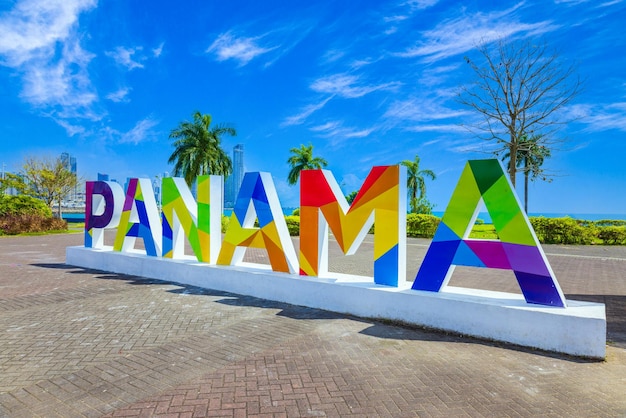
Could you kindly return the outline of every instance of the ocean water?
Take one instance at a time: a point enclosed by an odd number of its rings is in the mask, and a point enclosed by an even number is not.
[[[609,214],[587,213],[563,213],[541,212],[531,212],[527,215],[530,217],[536,217],[557,218],[568,217],[579,220],[595,221],[604,220],[626,220],[626,214]],[[488,212],[479,212],[478,219],[482,219],[487,224],[491,224],[492,222]],[[442,217],[444,213],[443,211],[437,211],[432,213],[438,217]]]

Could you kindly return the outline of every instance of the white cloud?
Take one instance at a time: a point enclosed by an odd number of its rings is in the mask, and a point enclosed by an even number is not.
[[[107,99],[117,103],[122,102],[127,102],[128,100],[127,96],[130,92],[131,88],[123,87],[116,91],[108,94],[106,96]]]
[[[331,121],[321,125],[315,126],[310,128],[311,131],[319,133],[321,137],[330,139],[330,145],[336,147],[340,146],[346,139],[359,138],[365,138],[378,129],[377,127],[372,127],[364,129],[360,129],[349,127],[344,127],[342,121]]]
[[[395,54],[401,57],[421,57],[423,61],[428,63],[433,62],[463,53],[475,48],[478,44],[495,40],[500,38],[515,37],[527,37],[541,35],[557,29],[558,26],[549,21],[542,21],[534,23],[527,23],[519,22],[515,16],[515,11],[523,4],[521,3],[503,11],[494,11],[487,13],[479,12],[445,20],[439,24],[434,29],[423,32],[423,39],[417,42],[417,44],[401,53]]]
[[[93,55],[82,50],[78,44],[68,42],[63,46],[61,58],[56,61],[49,62],[37,60],[30,61],[24,64],[25,68],[23,76],[23,89],[20,96],[26,101],[39,107],[58,106],[69,108],[80,108],[87,107],[97,100],[97,95],[90,81],[86,68]]]
[[[410,17],[407,15],[395,15],[391,16],[387,16],[383,17],[383,21],[386,23],[396,22],[400,22],[408,19]]]
[[[350,67],[355,70],[373,64],[382,59],[382,57],[374,59],[375,58],[358,59],[351,62]]]
[[[125,67],[129,70],[132,70],[136,68],[144,68],[142,61],[146,61],[146,57],[139,54],[143,49],[141,46],[132,48],[118,46],[112,51],[106,51],[105,55],[112,58],[118,65]]]
[[[79,129],[68,123],[58,120],[69,117],[77,117],[95,119],[100,117],[89,108],[99,98],[89,78],[87,67],[94,55],[82,49],[80,45],[80,38],[76,31],[80,14],[96,7],[96,0],[50,0],[46,1],[24,0],[16,3],[14,8],[0,16],[0,64],[13,69],[22,76],[23,87],[20,96],[28,103],[46,111],[51,116],[72,135],[79,133]]]
[[[316,92],[334,94],[344,98],[358,98],[378,90],[387,90],[397,88],[400,84],[396,82],[387,83],[375,85],[368,85],[360,84],[360,80],[357,76],[346,74],[334,74],[334,75],[323,77],[315,81],[311,84],[310,88]]]
[[[446,90],[439,90],[436,97],[423,97],[394,101],[389,107],[384,116],[388,118],[413,121],[422,122],[452,118],[456,118],[470,114],[468,111],[448,108],[443,103],[448,94]]]
[[[309,105],[308,105],[301,110],[298,114],[291,116],[287,117],[281,124],[282,127],[302,124],[310,115],[324,107],[333,96],[331,96],[318,103]]]
[[[384,16],[382,20],[386,24],[391,24],[393,25],[384,30],[384,35],[391,35],[399,31],[397,24],[401,24],[409,19],[418,12],[438,4],[439,0],[408,0],[397,5],[402,8],[402,12],[388,16]]]
[[[230,31],[219,35],[217,39],[212,43],[206,51],[208,53],[215,53],[217,61],[223,61],[231,59],[238,61],[240,66],[244,66],[257,57],[272,51],[276,47],[267,48],[259,46],[258,42],[262,37],[236,37]]]
[[[613,5],[622,3],[623,0],[611,0],[613,1],[608,1],[600,4],[597,6],[598,8],[603,7],[608,7]]]
[[[345,50],[332,49],[330,50],[329,50],[323,55],[322,60],[325,63],[332,63],[337,61],[344,57],[346,54]]]
[[[626,102],[618,102],[609,104],[584,104],[572,105],[566,109],[566,117],[574,120],[579,123],[586,125],[585,131],[590,132],[598,132],[610,130],[617,130],[626,132]]]
[[[462,65],[459,63],[455,64],[430,68],[425,69],[422,73],[419,79],[419,83],[428,86],[433,86],[445,83],[447,81],[449,73],[453,73]]]
[[[433,6],[438,3],[439,0],[410,0],[405,3],[408,5],[413,9],[422,10]]]
[[[25,0],[18,2],[10,12],[3,14],[0,18],[0,53],[5,57],[4,64],[13,67],[17,67],[33,59],[53,55],[56,42],[63,42],[75,36],[72,31],[78,20],[78,14],[96,6],[96,0],[51,0],[47,1]]]
[[[337,121],[332,121],[326,123],[322,125],[318,125],[310,128],[311,131],[318,132],[330,131],[338,129],[342,124],[341,122]]]
[[[360,178],[356,175],[352,173],[344,174],[340,182],[339,182],[341,187],[344,192],[348,194],[356,190],[360,190],[363,184],[364,180]]]
[[[416,132],[428,132],[451,133],[467,133],[467,129],[460,125],[450,124],[422,124],[406,128],[407,131]]]
[[[164,45],[164,42],[162,42],[157,48],[153,48],[152,51],[154,57],[157,58],[162,54]]]
[[[575,5],[585,3],[589,1],[590,0],[554,0],[555,5],[556,4],[560,4]]]
[[[67,134],[71,137],[78,134],[84,134],[86,130],[83,126],[74,125],[64,120],[60,119],[56,119],[56,123],[57,123],[66,130]]]
[[[122,133],[119,137],[118,143],[131,143],[135,145],[148,140],[152,140],[155,136],[155,133],[151,129],[157,125],[160,122],[149,117],[142,120],[138,121],[134,127],[126,133]]]

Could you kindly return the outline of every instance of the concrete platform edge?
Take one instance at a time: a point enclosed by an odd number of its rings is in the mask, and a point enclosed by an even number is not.
[[[109,249],[96,250],[79,246],[66,248],[66,264],[74,266],[173,282],[353,315],[357,316],[392,320],[454,332],[462,334],[572,355],[603,359],[606,352],[606,317],[604,304],[568,300],[568,309],[552,308],[526,304],[521,295],[472,289],[465,289],[450,287],[439,293],[415,291],[406,286],[398,288],[375,285],[372,278],[333,273],[329,278],[312,278],[275,272],[257,265],[227,266],[215,266],[191,260],[175,260],[150,257],[143,254],[114,252]]]

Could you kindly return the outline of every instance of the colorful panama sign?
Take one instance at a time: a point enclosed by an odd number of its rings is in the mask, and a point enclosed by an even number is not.
[[[328,233],[330,228],[344,254],[354,254],[374,222],[374,283],[397,287],[406,275],[406,173],[403,167],[396,165],[373,167],[352,204],[348,205],[332,173],[326,170],[306,170],[301,173],[300,243],[299,260],[296,255],[270,173],[246,173],[223,242],[221,238],[222,178],[218,176],[200,176],[196,201],[182,178],[164,178],[162,184],[162,210],[161,217],[148,179],[132,179],[125,194],[119,184],[112,182],[86,182],[86,197],[85,247],[103,249],[103,231],[108,228],[117,228],[113,251],[133,251],[136,238],[142,238],[148,256],[183,259],[185,236],[189,242],[195,257],[200,262],[222,265],[239,265],[247,248],[265,248],[273,271],[323,278],[328,275]],[[565,307],[565,298],[533,230],[499,161],[495,160],[472,160],[467,163],[413,284],[413,289],[437,292],[446,286],[456,265],[512,270],[527,302],[541,305]],[[481,240],[468,238],[483,201],[501,240]]]

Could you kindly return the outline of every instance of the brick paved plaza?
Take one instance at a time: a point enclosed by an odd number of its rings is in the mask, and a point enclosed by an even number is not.
[[[556,417],[626,417],[626,247],[544,247],[567,298],[603,302],[607,308],[607,358],[603,363],[420,329],[412,329],[323,311],[208,290],[69,266],[65,264],[65,246],[82,245],[82,234],[33,237],[0,237],[0,417],[164,416],[173,417],[235,416],[298,417],[350,416],[377,417],[441,416]],[[457,268],[451,285],[519,292],[512,274],[495,270]],[[331,243],[330,270],[371,274],[372,246],[367,242],[355,257],[340,257]],[[429,243],[425,240],[408,240],[408,279],[413,277]],[[248,258],[263,262],[263,253],[249,251]]]

